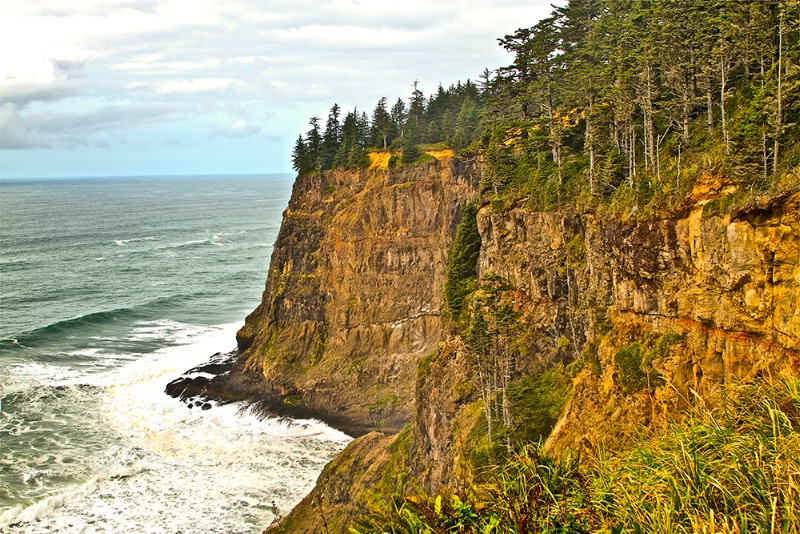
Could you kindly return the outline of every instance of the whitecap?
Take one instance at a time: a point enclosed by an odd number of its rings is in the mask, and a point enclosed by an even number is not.
[[[144,237],[139,237],[135,238],[123,239],[114,240],[114,243],[119,246],[124,246],[129,243],[133,242],[144,241],[153,241],[159,239],[155,236],[148,236]]]

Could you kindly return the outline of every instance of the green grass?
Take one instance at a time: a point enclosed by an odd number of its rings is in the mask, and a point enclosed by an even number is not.
[[[572,454],[548,455],[540,444],[526,446],[501,466],[491,467],[487,481],[459,492],[436,495],[395,495],[388,505],[365,516],[350,532],[354,534],[390,533],[582,533],[586,532],[625,533],[800,533],[800,380],[794,378],[773,383],[765,382],[731,388],[713,409],[697,398],[696,407],[679,423],[672,424],[663,434],[641,440],[629,451],[610,458],[601,451],[590,453],[580,461]]]

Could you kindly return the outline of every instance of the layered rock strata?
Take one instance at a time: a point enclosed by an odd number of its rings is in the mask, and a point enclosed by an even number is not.
[[[623,223],[590,213],[536,213],[520,205],[500,212],[485,204],[478,214],[482,245],[478,268],[480,280],[501,279],[507,287],[505,299],[518,313],[523,327],[512,341],[514,379],[565,364],[572,377],[573,392],[546,444],[552,450],[625,446],[629,433],[643,426],[655,429],[672,420],[693,404],[712,403],[726,385],[786,373],[800,373],[800,192],[757,198],[733,213],[717,214],[706,205],[727,193],[720,187],[690,199],[682,213],[656,221]],[[458,388],[466,381],[477,382],[462,335],[454,335],[443,345],[418,388],[417,409],[410,461],[412,472],[428,492],[463,484],[466,437],[482,417],[475,394],[465,398]],[[647,359],[631,371],[624,358],[630,354]]]
[[[254,394],[272,411],[316,416],[356,435],[372,430],[397,431],[412,418],[417,361],[437,348],[442,331],[440,314],[448,253],[463,204],[476,195],[477,164],[452,159],[421,166],[353,171],[331,171],[315,176],[298,176],[275,247],[261,305],[249,316],[237,336],[240,355],[233,374],[252,398]]]

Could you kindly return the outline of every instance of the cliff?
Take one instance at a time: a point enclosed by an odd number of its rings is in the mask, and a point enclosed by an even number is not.
[[[451,158],[427,165],[395,169],[375,168],[358,171],[333,171],[297,178],[274,250],[261,305],[248,318],[237,336],[240,353],[233,376],[248,384],[246,397],[256,397],[265,409],[293,415],[313,415],[356,435],[374,430],[395,432],[412,419],[417,360],[435,350],[443,333],[440,314],[448,251],[464,202],[476,195],[476,165]]]
[[[313,414],[358,434],[379,429],[354,441],[321,475],[316,490],[274,529],[285,532],[339,531],[392,492],[410,488],[409,481],[428,492],[464,487],[494,453],[487,435],[487,404],[496,403],[495,438],[509,442],[545,438],[549,449],[624,448],[630,433],[644,427],[659,429],[694,402],[713,402],[725,386],[759,376],[800,373],[800,194],[796,189],[753,199],[736,209],[725,208],[736,189],[720,177],[703,176],[678,212],[655,220],[622,222],[597,211],[534,211],[521,199],[511,204],[483,203],[476,215],[481,244],[476,270],[479,280],[466,305],[469,317],[456,324],[444,318],[442,298],[449,250],[458,223],[460,206],[475,196],[481,170],[479,164],[449,160],[427,166],[345,172],[298,178],[272,260],[263,301],[238,335],[241,352],[234,374],[261,385],[263,398],[278,411]],[[494,342],[489,365],[475,351],[476,316],[486,317]],[[501,367],[502,396],[484,380],[492,365]]]
[[[725,386],[768,375],[799,374],[800,365],[800,194],[796,191],[770,197],[756,197],[740,209],[724,214],[715,209],[730,193],[719,178],[707,176],[700,180],[680,213],[654,221],[624,223],[593,213],[558,212],[538,213],[518,204],[500,212],[487,203],[477,214],[482,243],[478,271],[481,287],[474,302],[485,309],[511,306],[518,316],[514,331],[503,333],[510,372],[509,389],[522,392],[507,400],[511,413],[507,432],[529,438],[547,438],[546,446],[552,451],[604,447],[613,450],[625,447],[631,433],[664,427],[694,402],[713,403]],[[475,465],[475,450],[487,444],[475,435],[485,426],[479,394],[464,395],[464,383],[479,385],[478,367],[466,333],[452,335],[440,349],[419,386],[416,412],[410,469],[429,493],[466,484]],[[529,408],[530,402],[546,404],[555,399],[559,415],[538,435],[524,432],[547,414]],[[555,376],[569,383],[569,395],[551,400],[528,385],[538,378],[555,391],[561,386]]]

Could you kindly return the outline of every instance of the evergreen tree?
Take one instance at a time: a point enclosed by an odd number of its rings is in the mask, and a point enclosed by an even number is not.
[[[339,148],[341,141],[341,126],[339,121],[340,111],[340,107],[335,102],[329,113],[322,140],[321,149],[321,165],[322,169],[329,169],[333,167],[335,156]]]
[[[477,84],[469,80],[445,87],[441,85],[426,99],[416,82],[407,101],[399,97],[389,110],[387,98],[380,98],[369,120],[366,114],[353,111],[340,123],[338,105],[332,108],[322,137],[317,118],[312,119],[310,131],[294,145],[293,166],[315,172],[331,167],[350,167],[364,165],[367,146],[402,149],[402,162],[417,161],[420,143],[444,142],[459,151],[478,140],[487,163],[487,181],[498,195],[512,180],[521,185],[513,191],[525,191],[545,208],[583,191],[599,202],[618,191],[634,200],[636,210],[653,199],[679,192],[687,185],[685,169],[689,160],[695,176],[703,153],[705,165],[712,165],[707,146],[723,146],[725,158],[713,163],[738,180],[766,187],[797,165],[800,115],[800,0],[707,0],[699,3],[674,0],[569,0],[546,19],[499,39],[500,45],[514,56],[511,65],[492,73],[485,69]]]
[[[307,159],[309,172],[321,172],[321,154],[322,138],[319,125],[320,119],[319,117],[312,117],[308,123],[311,127],[306,136],[306,141]]]
[[[387,148],[393,133],[393,128],[392,119],[387,108],[387,97],[381,97],[376,105],[372,115],[371,130],[371,145],[378,147]]]
[[[306,174],[311,171],[309,163],[308,150],[301,134],[299,135],[294,147],[292,154],[292,159],[293,169],[299,174]]]
[[[395,131],[398,138],[404,138],[404,127],[406,120],[407,112],[405,102],[399,97],[391,109],[390,115],[394,131]]]

